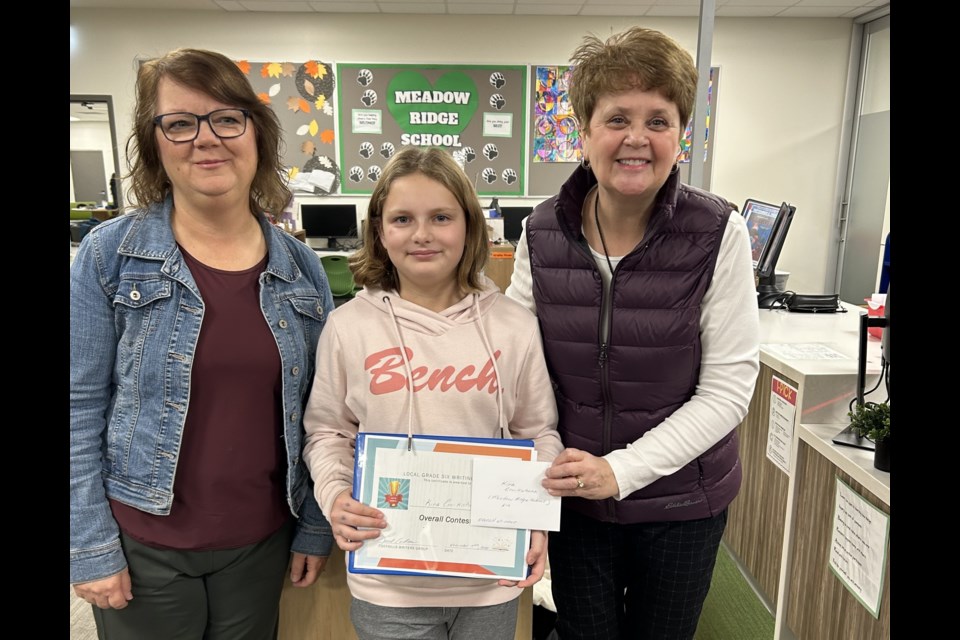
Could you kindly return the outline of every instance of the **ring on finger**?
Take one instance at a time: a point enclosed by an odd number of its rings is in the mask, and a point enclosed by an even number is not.
[[[575,478],[577,483],[577,489],[583,489],[585,486],[581,476],[577,475]]]

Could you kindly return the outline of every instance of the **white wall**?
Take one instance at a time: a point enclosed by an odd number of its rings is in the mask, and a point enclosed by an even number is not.
[[[136,61],[183,46],[215,49],[235,59],[294,61],[314,58],[327,62],[463,63],[562,64],[587,32],[604,37],[636,23],[661,30],[675,38],[696,57],[698,22],[696,18],[649,18],[494,16],[423,16],[352,14],[203,12],[73,9],[71,13],[70,93],[113,95],[121,157],[131,122]],[[715,157],[711,190],[739,205],[748,197],[774,202],[789,201],[798,208],[778,268],[791,272],[789,288],[805,293],[832,291],[835,265],[828,263],[828,230],[834,223],[835,182],[852,22],[847,19],[716,18],[711,63],[721,67],[717,121],[711,123]]]

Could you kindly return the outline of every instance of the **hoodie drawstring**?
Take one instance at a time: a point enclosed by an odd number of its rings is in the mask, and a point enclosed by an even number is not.
[[[479,304],[480,294],[473,293],[473,309],[476,315],[476,322],[480,336],[493,368],[495,376],[498,425],[501,440],[506,437],[503,402],[503,390],[496,358],[483,325],[481,312]],[[406,347],[399,329],[399,323],[396,316],[389,296],[385,295],[381,298],[387,308],[405,367],[408,383],[408,422],[407,433],[408,437],[407,450],[412,451],[414,393],[412,369],[406,351]]]
[[[482,322],[481,313],[479,305],[480,294],[473,293],[474,308],[477,318],[477,324],[481,339],[486,349],[494,370],[496,381],[496,393],[497,403],[498,425],[501,439],[505,438],[503,407],[503,403],[501,379],[497,365],[497,360],[491,347]]]
[[[401,354],[406,370],[408,385],[408,400],[409,404],[408,413],[408,437],[407,450],[412,451],[412,438],[413,434],[412,430],[413,410],[414,396],[412,371],[409,360],[406,353],[406,348],[399,330],[399,325],[394,311],[389,296],[383,296],[382,300],[386,303],[387,308],[392,320],[395,334],[400,348]]]

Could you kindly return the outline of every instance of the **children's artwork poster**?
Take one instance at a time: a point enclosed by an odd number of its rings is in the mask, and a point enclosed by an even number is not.
[[[447,150],[464,170],[480,195],[524,195],[525,181],[524,168],[527,78],[527,67],[520,65],[420,65],[337,63],[337,112],[339,156],[342,172],[341,192],[347,194],[370,194],[390,157],[405,147],[437,147]]]
[[[713,100],[713,93],[715,69],[711,67],[707,91],[707,100],[704,136],[704,160],[706,163],[708,156],[708,151],[711,111]],[[689,163],[691,160],[692,136],[693,118],[687,125],[681,143],[681,151],[677,161],[679,163]]]
[[[533,114],[534,139],[532,159],[534,163],[579,162],[582,154],[580,132],[569,99],[569,87],[572,70],[571,66],[535,66],[536,81]]]
[[[261,101],[272,107],[280,122],[284,140],[282,163],[290,181],[289,185],[294,194],[323,196],[338,192],[341,181],[339,168],[335,159],[335,110],[334,105],[336,82],[333,64],[315,60],[296,62],[271,61],[259,62],[241,60],[235,62],[246,75]]]

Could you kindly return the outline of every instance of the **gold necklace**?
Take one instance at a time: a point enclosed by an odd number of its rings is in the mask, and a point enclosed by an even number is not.
[[[595,201],[595,221],[605,257],[612,277],[614,270],[608,252],[599,218],[599,210],[600,206],[599,201],[599,191],[597,191]]]

